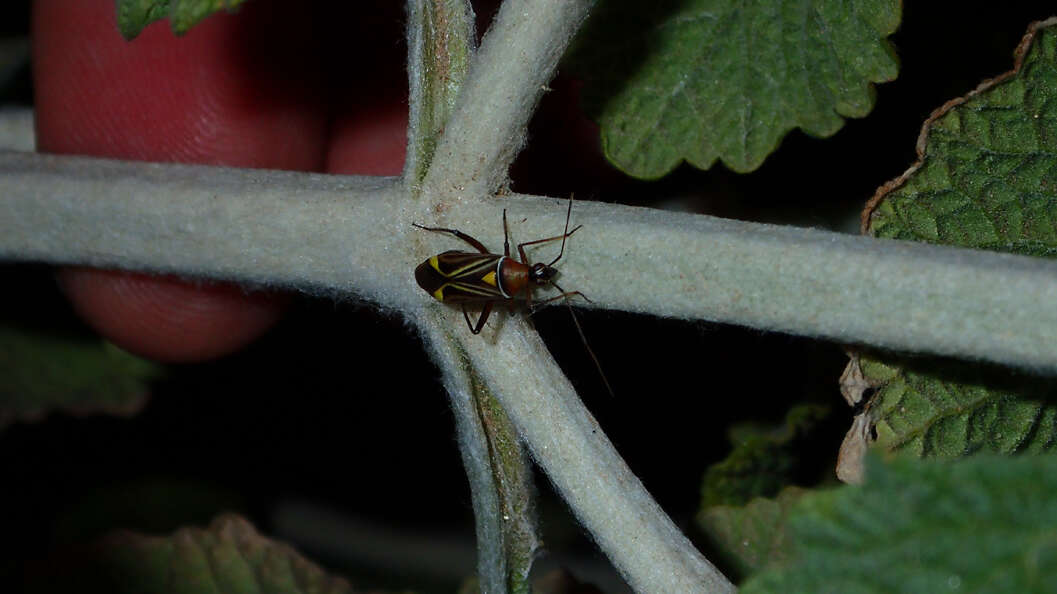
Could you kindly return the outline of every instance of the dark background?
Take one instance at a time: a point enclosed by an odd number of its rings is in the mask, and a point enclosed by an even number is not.
[[[472,513],[445,394],[417,336],[399,319],[379,314],[367,305],[296,294],[287,317],[261,340],[238,354],[205,364],[168,366],[166,376],[155,383],[149,405],[134,419],[53,414],[39,422],[14,424],[0,432],[0,502],[7,518],[0,534],[0,578],[14,579],[23,563],[118,526],[163,533],[185,524],[204,524],[221,509],[243,512],[265,533],[290,542],[327,567],[354,576],[354,582],[453,590],[452,580],[473,570],[454,566],[451,576],[414,575],[397,566],[395,579],[357,553],[356,538],[372,544],[377,531],[456,540],[472,552]],[[530,145],[513,169],[515,191],[647,205],[665,205],[747,220],[847,229],[876,187],[909,167],[920,125],[933,109],[1012,67],[1012,52],[1031,21],[1049,16],[1043,3],[1006,3],[988,12],[956,14],[962,3],[915,3],[906,5],[902,28],[892,39],[902,63],[898,81],[878,86],[876,109],[867,119],[850,121],[833,139],[813,139],[795,131],[755,174],[739,176],[720,167],[703,173],[685,166],[656,184],[631,181],[572,151],[566,132],[583,127],[569,98],[576,85],[565,78],[555,82],[532,125]],[[725,428],[742,421],[780,421],[792,403],[814,401],[833,406],[828,420],[806,445],[798,483],[810,486],[831,479],[836,450],[852,416],[836,389],[845,358],[839,345],[718,324],[666,320],[606,311],[579,310],[583,327],[617,396],[608,396],[563,307],[534,315],[539,331],[619,451],[668,513],[691,532],[702,472],[729,452]],[[0,319],[87,335],[62,298],[47,267],[7,263]],[[606,566],[541,478],[544,537],[559,563],[579,559]],[[357,528],[342,531],[347,544],[307,542],[290,529],[306,508],[350,521]],[[6,36],[26,34],[29,10],[14,2],[3,10],[1,29]],[[6,86],[7,104],[32,102],[27,71]],[[391,40],[402,39],[401,4],[390,8]]]

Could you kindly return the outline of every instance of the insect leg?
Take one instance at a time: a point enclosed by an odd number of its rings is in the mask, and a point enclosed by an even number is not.
[[[568,299],[574,296],[579,296],[589,303],[594,303],[580,291],[572,291],[570,292],[564,292],[556,296],[540,301],[535,302],[535,304],[531,306],[533,310],[537,309],[541,306],[560,299]]]
[[[595,365],[598,372],[605,386],[611,397],[615,397],[615,394],[607,378],[597,357],[587,342],[586,336],[578,319],[570,303],[566,300],[567,307],[586,350]],[[578,292],[572,294],[578,294],[585,299],[587,298]]]
[[[510,257],[509,236],[506,213],[506,209],[504,209],[503,212],[504,244],[504,256]]]
[[[493,302],[485,302],[476,324],[471,323],[465,304],[462,305],[462,312],[472,334],[476,335],[480,333],[491,312],[493,306]]]
[[[552,283],[562,294],[537,303],[536,307],[558,299],[564,299],[586,351],[592,360],[610,396],[614,396],[613,390],[607,378],[597,357],[591,348],[587,341],[586,336],[569,300],[570,296],[577,295],[590,303],[592,301],[579,291],[566,292],[558,285]],[[537,310],[534,308],[531,313],[533,313]]]
[[[428,227],[412,223],[413,226],[420,229],[437,232],[449,233],[471,245],[481,253],[487,254],[490,253],[483,245],[483,244],[471,236],[455,229],[435,227]]]

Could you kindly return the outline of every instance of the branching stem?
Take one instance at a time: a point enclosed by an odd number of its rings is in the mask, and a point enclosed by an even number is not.
[[[585,226],[568,245],[560,267],[564,278],[591,297],[597,307],[688,319],[702,319],[913,352],[938,354],[1015,366],[1050,375],[1057,372],[1057,261],[736,221],[632,207],[576,201],[572,222]],[[429,214],[409,207],[398,180],[166,164],[154,164],[18,153],[0,153],[0,185],[6,189],[0,218],[0,258],[176,273],[359,297],[415,317],[431,305],[409,273],[427,255],[457,247],[455,241],[428,235],[411,228],[411,222],[433,223]],[[563,226],[565,199],[512,195],[505,199],[514,239],[544,236]],[[502,246],[501,205],[455,204],[445,219],[473,232],[488,246]]]
[[[402,314],[418,326],[443,370],[456,407],[467,401],[473,372],[502,405],[521,438],[583,524],[633,587],[642,592],[728,592],[733,586],[688,543],[627,468],[523,318],[499,316],[480,337],[463,332],[458,312],[430,300],[413,282],[411,271],[423,258],[448,248],[444,239],[412,229],[411,222],[469,229],[487,245],[502,246],[499,212],[507,207],[515,238],[544,237],[562,227],[564,199],[511,195],[498,203],[493,196],[507,184],[507,169],[523,143],[528,120],[564,49],[593,4],[591,0],[505,0],[479,51],[449,54],[455,75],[413,88],[413,100],[433,103],[413,106],[408,180],[112,161],[0,151],[0,186],[5,189],[0,218],[0,258],[172,273],[361,298]],[[1057,376],[1057,262],[984,252],[880,240],[598,203],[576,202],[574,223],[583,225],[560,264],[563,275],[599,307],[689,319],[712,320],[839,341],[989,361]],[[481,448],[481,430],[466,406],[460,428],[477,503],[497,517]],[[447,43],[472,38],[472,27],[463,22],[453,35],[414,37],[412,47],[421,57],[437,54]],[[496,584],[505,561],[486,559]],[[463,6],[447,2],[445,15],[468,15]],[[500,532],[490,519],[478,526],[484,535]],[[0,147],[25,148],[24,138],[15,144],[0,139]],[[440,19],[426,19],[440,34]]]

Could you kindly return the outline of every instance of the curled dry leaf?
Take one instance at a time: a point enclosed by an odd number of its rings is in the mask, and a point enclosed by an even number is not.
[[[859,355],[851,352],[849,362],[840,378],[840,391],[851,407],[861,407],[855,416],[851,427],[845,436],[840,447],[836,469],[837,478],[846,483],[859,484],[863,483],[865,472],[865,457],[869,447],[873,442],[873,426],[876,421],[872,400],[875,395],[873,391],[877,384],[868,379],[862,372]]]

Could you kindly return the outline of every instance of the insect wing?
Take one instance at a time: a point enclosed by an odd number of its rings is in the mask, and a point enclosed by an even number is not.
[[[419,265],[415,271],[416,280],[420,286],[438,300],[447,303],[457,303],[480,302],[506,299],[497,286],[496,273],[501,256],[493,254],[485,254],[455,251],[448,251],[430,258]]]

